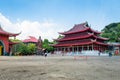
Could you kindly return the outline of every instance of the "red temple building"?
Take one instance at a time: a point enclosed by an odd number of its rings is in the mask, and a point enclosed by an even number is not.
[[[91,28],[86,21],[85,23],[83,23],[75,25],[73,25],[75,26],[71,29],[67,31],[59,33],[62,34],[64,37],[60,39],[56,39],[57,43],[57,44],[54,45],[56,51],[69,52],[79,52],[83,51],[90,50],[104,51],[108,49],[108,44],[105,43],[105,41],[109,39],[105,38],[99,36],[101,32],[96,31],[92,29]]]
[[[9,42],[9,37],[14,37],[14,38],[21,33],[14,34],[14,33],[7,32],[2,29],[0,25],[0,56],[3,55],[7,55],[5,54],[9,55],[11,51],[12,45],[17,44],[15,43],[14,43],[10,41]]]
[[[30,36],[28,38],[22,41],[22,42],[27,44],[28,43],[32,43],[37,44],[38,40],[39,39],[34,38],[36,37]]]
[[[40,53],[44,51],[44,50],[42,46],[42,40],[40,35],[39,38],[40,39],[37,39],[33,36],[29,36],[28,38],[22,41],[23,43],[28,44],[30,43],[35,44],[37,48],[36,53],[38,55],[42,54]]]
[[[22,42],[26,44],[32,43],[36,45],[37,47],[42,48],[42,40],[40,36],[39,35],[39,39],[37,39],[33,36],[29,36],[28,38],[23,40]]]

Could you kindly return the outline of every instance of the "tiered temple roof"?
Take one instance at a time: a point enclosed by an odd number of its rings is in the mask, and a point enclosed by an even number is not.
[[[64,37],[60,39],[55,40],[59,43],[53,46],[58,47],[62,47],[77,46],[85,45],[94,44],[107,46],[109,44],[105,44],[104,41],[109,39],[105,38],[103,38],[99,36],[98,36],[101,32],[96,31],[90,28],[87,22],[84,23],[75,25],[73,28],[65,32],[61,32],[60,34],[64,35]]]
[[[61,32],[60,34],[66,35],[67,34],[71,34],[81,32],[88,31],[93,32],[97,34],[100,34],[101,32],[96,31],[92,29],[89,27],[87,22],[86,22],[84,23],[83,23],[75,25],[74,26],[73,28],[65,32]]]
[[[65,41],[69,40],[82,39],[94,37],[94,38],[104,40],[108,40],[108,38],[103,38],[95,35],[91,33],[87,33],[87,34],[83,36],[77,35],[72,35],[74,36],[71,35],[70,37],[66,36],[61,39],[56,40],[58,41]]]

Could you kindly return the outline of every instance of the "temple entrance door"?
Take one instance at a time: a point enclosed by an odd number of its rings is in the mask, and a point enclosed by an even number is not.
[[[4,55],[4,46],[2,41],[0,41],[0,56],[3,55]]]

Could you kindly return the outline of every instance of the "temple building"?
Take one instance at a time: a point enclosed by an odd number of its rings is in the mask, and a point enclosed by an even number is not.
[[[33,36],[29,36],[28,38],[23,40],[22,42],[26,44],[30,43],[37,44],[38,40],[39,39],[37,39]]]
[[[12,48],[13,45],[16,44],[16,43],[9,41],[9,37],[14,37],[14,38],[21,33],[17,33],[17,34],[4,31],[1,27],[0,25],[0,56],[5,55],[10,55]]]
[[[26,44],[32,43],[36,45],[38,48],[42,48],[42,40],[40,36],[39,35],[39,39],[38,39],[33,36],[29,36],[28,38],[23,40],[22,42]]]
[[[28,44],[30,43],[35,44],[37,48],[36,53],[36,54],[40,55],[43,50],[44,50],[42,46],[42,40],[40,35],[39,38],[40,39],[37,39],[33,36],[29,36],[28,38],[22,41],[23,43]]]
[[[105,43],[105,41],[109,39],[105,38],[99,36],[101,32],[96,31],[92,29],[91,28],[88,24],[87,22],[79,24],[74,25],[74,26],[73,28],[69,30],[64,32],[60,32],[59,34],[62,34],[64,37],[60,39],[56,39],[57,44],[54,45],[56,51],[69,52],[79,52],[89,50],[93,51],[92,50],[102,51],[103,52],[108,49],[108,44]]]

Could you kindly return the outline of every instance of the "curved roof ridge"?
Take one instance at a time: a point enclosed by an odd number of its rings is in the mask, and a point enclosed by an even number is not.
[[[93,36],[93,34],[89,34],[85,36],[80,37],[82,36],[80,36],[72,37],[59,39],[58,41],[62,41],[71,40],[78,39],[82,39]]]
[[[1,26],[0,24],[0,34],[6,35],[10,36],[10,37],[19,35],[21,32],[17,33],[11,33],[4,30]]]
[[[73,26],[74,27],[69,30],[64,32],[61,32],[61,34],[68,34],[78,32],[84,31],[90,28],[91,27],[89,27],[87,22],[85,22],[80,24],[76,24]]]

